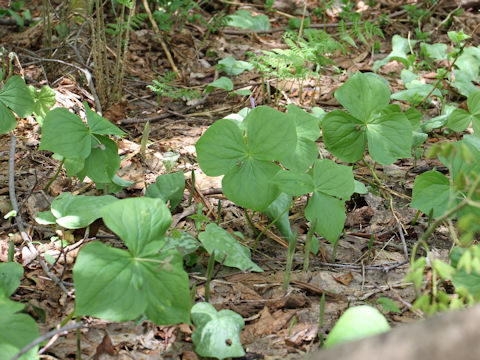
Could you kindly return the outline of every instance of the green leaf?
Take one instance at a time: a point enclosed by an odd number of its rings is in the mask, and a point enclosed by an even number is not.
[[[240,162],[244,161],[247,157],[248,153],[247,147],[243,139],[242,132],[234,121],[227,119],[220,119],[207,129],[207,130],[197,142],[196,144],[197,160],[202,170],[209,176],[218,176],[226,173],[232,168]]]
[[[4,105],[0,102],[0,135],[5,134],[12,130],[16,127],[16,119],[12,112]]]
[[[38,212],[36,218],[35,216],[35,220],[38,224],[43,225],[51,225],[56,224],[56,221],[57,219],[49,209],[48,211],[40,212]]]
[[[209,93],[218,88],[228,91],[232,91],[234,87],[233,82],[228,78],[223,76],[207,85],[206,89],[205,87],[205,93]]]
[[[376,303],[380,304],[384,310],[388,312],[392,312],[396,313],[401,314],[401,311],[397,306],[394,301],[389,298],[383,297],[379,297],[376,301]]]
[[[432,170],[419,175],[415,180],[413,189],[411,206],[427,214],[433,209],[433,217],[437,218],[443,214],[447,209],[450,197],[450,184],[448,179],[442,174],[436,171]]]
[[[412,131],[410,123],[403,113],[393,113],[377,117],[367,124],[367,133],[369,153],[375,161],[383,165],[388,165],[400,158],[410,157],[411,153],[412,137]]]
[[[32,86],[28,87],[32,97],[35,99],[35,106],[33,112],[37,121],[42,127],[44,119],[50,108],[54,106],[56,102],[55,91],[48,86],[44,85],[39,92]]]
[[[101,209],[105,206],[114,202],[119,201],[114,197],[109,195],[101,196],[93,196],[73,195],[67,192],[66,191],[53,200],[51,207],[51,212],[56,218],[56,222],[63,227],[70,229],[74,229],[83,228],[91,224],[92,222],[101,217]]]
[[[145,197],[160,198],[165,202],[170,201],[170,205],[171,209],[175,209],[182,200],[185,187],[185,178],[183,172],[177,172],[168,174],[164,174],[157,177],[155,182],[150,185],[147,189],[145,193]]]
[[[252,16],[250,12],[246,10],[237,10],[235,14],[227,16],[227,21],[226,25],[229,26],[252,30],[268,30],[270,27],[268,16],[262,15]]]
[[[25,314],[19,314],[2,311],[2,315],[0,318],[0,353],[4,359],[9,359],[16,355],[21,350],[39,337],[39,332],[35,321],[29,316]],[[36,345],[19,359],[24,360],[31,360],[38,359],[38,345]]]
[[[355,162],[363,157],[367,141],[366,128],[362,122],[354,117],[340,110],[334,110],[326,115],[323,120],[322,126],[325,145],[328,151],[341,160],[345,162]]]
[[[313,192],[314,190],[314,184],[312,178],[309,174],[285,170],[277,172],[275,176],[270,181],[277,186],[283,192],[289,195],[294,196],[298,196]]]
[[[192,335],[192,341],[194,342],[196,353],[203,357],[212,357],[220,359],[235,357],[240,357],[245,355],[239,335],[240,330],[245,326],[243,318],[238,314],[230,310],[222,310],[218,312],[210,303],[201,302],[194,305],[191,310],[192,319],[195,325],[195,330]]]
[[[8,79],[4,86],[0,91],[0,103],[11,109],[21,118],[31,115],[33,111],[35,106],[34,101],[27,86],[24,81],[20,76],[16,75]]]
[[[182,322],[189,322],[189,312],[190,306],[188,277],[183,268],[182,258],[177,251],[170,251],[159,254],[154,252],[138,257],[127,251],[107,246],[99,242],[93,242],[84,246],[79,253],[73,271],[76,292],[75,307],[75,314],[93,316],[108,320],[117,322],[133,320],[145,313],[150,320],[157,324],[170,324]]]
[[[91,139],[91,151],[88,157],[84,161],[84,168],[75,175],[82,180],[87,176],[96,183],[107,183],[112,182],[112,179],[120,167],[120,158],[118,154],[118,148],[115,142],[107,136],[98,135]]]
[[[442,60],[446,60],[447,58],[447,45],[442,43],[431,44],[423,43],[423,42],[420,44],[420,48],[423,55],[428,58],[432,58],[432,59],[441,61]]]
[[[390,91],[388,85],[383,81],[376,77],[357,72],[355,75],[350,78],[335,92],[335,96],[337,99],[351,115],[360,120],[361,122],[366,123],[370,116],[377,113],[390,103]]]
[[[199,241],[187,232],[183,232],[176,231],[176,233],[173,233],[171,237],[165,237],[165,245],[161,249],[162,252],[173,249],[177,250],[182,256],[184,256],[194,252],[200,247]]]
[[[263,211],[279,196],[280,191],[276,186],[272,186],[270,181],[276,173],[280,170],[280,166],[267,161],[257,160],[253,158],[247,158],[240,166],[236,166],[225,175],[222,181],[223,192],[228,199],[243,207],[257,211]]]
[[[261,160],[280,160],[289,156],[295,148],[297,139],[294,121],[287,115],[267,106],[259,106],[248,113],[244,121],[247,121],[247,143],[249,154],[256,159]]]
[[[394,60],[400,62],[407,67],[411,66],[408,57],[408,55],[414,47],[417,41],[405,38],[398,35],[394,35],[392,39],[392,52],[388,56],[381,60],[375,61],[373,65],[373,71],[377,71],[381,67],[385,65],[389,62]]]
[[[314,186],[315,187],[314,191],[319,192],[347,200],[350,198],[354,191],[355,187],[352,167],[337,164],[331,160],[327,159],[318,160],[317,158],[314,164],[312,173]]]
[[[367,305],[350,307],[344,312],[330,332],[324,344],[326,348],[332,347],[340,344],[383,333],[389,331],[390,327],[384,315],[374,308]]]
[[[48,150],[59,154],[67,158],[80,158],[85,159],[90,155],[91,149],[91,136],[87,127],[78,116],[70,112],[64,108],[57,108],[52,110],[46,115],[42,129],[42,135],[39,150]]]
[[[287,107],[288,112],[287,115],[293,117],[295,124],[296,128],[297,138],[306,138],[310,140],[315,141],[320,137],[320,130],[318,124],[318,119],[313,115],[306,112],[297,106],[293,104],[289,104]]]
[[[117,234],[124,242],[133,256],[142,256],[154,253],[163,245],[164,241],[163,237],[171,222],[171,215],[167,207],[163,201],[159,199],[147,198],[128,198],[116,202],[104,207],[100,210],[105,225]]]
[[[247,270],[258,272],[263,272],[263,270],[250,259],[250,250],[246,247],[240,244],[232,235],[215,224],[212,223],[207,225],[205,231],[200,233],[198,237],[205,249],[211,254],[215,251],[215,260],[218,262],[222,262],[225,258],[224,265],[237,268],[241,270]]]
[[[456,108],[448,117],[448,120],[446,126],[450,129],[457,132],[461,132],[465,130],[468,126],[471,123],[472,119],[471,115],[465,110],[460,108]]]
[[[330,243],[334,244],[338,239],[343,229],[346,217],[345,210],[345,205],[344,201],[332,197],[319,192],[314,192],[307,205],[305,211],[305,215],[312,225],[316,223],[316,232],[327,239]]]
[[[282,214],[279,220],[274,224],[277,228],[284,237],[289,238],[293,235],[289,219],[289,211],[284,210],[291,206],[291,197],[285,193],[281,193],[267,208],[263,213],[272,221]]]
[[[106,119],[101,116],[97,113],[91,110],[86,102],[84,102],[85,111],[89,128],[93,134],[104,135],[111,135],[124,136],[126,133],[110,122]]]
[[[455,288],[463,288],[467,290],[469,294],[473,296],[477,302],[480,298],[480,274],[473,272],[467,273],[464,269],[460,269],[455,272],[452,277],[452,283]]]
[[[248,62],[244,61],[240,61],[236,60],[233,56],[228,56],[218,62],[217,69],[224,72],[230,76],[235,76],[239,75],[245,71],[249,71],[253,69],[253,65]]]
[[[20,280],[23,275],[23,268],[20,264],[13,262],[8,262],[6,263],[0,263],[0,296],[3,295],[8,297],[14,293],[16,289],[20,286]]]
[[[354,180],[354,192],[360,194],[367,194],[368,192],[367,188],[366,187],[363,183],[356,180]]]

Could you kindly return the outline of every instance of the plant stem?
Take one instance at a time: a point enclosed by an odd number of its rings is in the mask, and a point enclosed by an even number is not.
[[[307,233],[304,249],[304,258],[303,271],[308,271],[309,265],[309,259],[311,246],[311,242],[313,235],[314,235],[317,222],[317,220],[315,220],[313,224],[310,227]]]
[[[210,291],[210,284],[213,274],[214,267],[215,261],[215,251],[214,249],[210,255],[210,256],[207,267],[206,279],[205,288],[205,301],[209,303]]]
[[[381,181],[376,174],[374,170],[371,166],[365,159],[366,158],[362,158],[362,161],[365,166],[367,166],[371,173],[374,178],[380,186],[381,187],[383,187],[383,185]]]
[[[286,290],[288,287],[290,282],[291,272],[291,267],[293,262],[293,258],[295,251],[295,246],[296,248],[298,230],[290,237],[289,241],[289,245],[287,253],[287,260],[284,279],[283,285],[283,289]]]
[[[55,174],[52,178],[47,184],[44,189],[45,192],[48,192],[48,190],[52,183],[55,181],[59,174],[64,164],[66,159],[64,158],[63,158]]]

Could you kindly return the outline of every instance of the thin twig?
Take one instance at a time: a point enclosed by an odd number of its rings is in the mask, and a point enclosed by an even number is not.
[[[402,241],[403,250],[404,252],[405,258],[408,262],[409,258],[408,250],[407,246],[403,231],[401,223],[397,219],[397,226],[401,241]]]
[[[13,360],[17,360],[24,354],[37,345],[49,339],[58,334],[66,333],[69,331],[76,329],[88,327],[82,322],[77,323],[69,324],[59,329],[53,330],[39,337],[26,346],[19,352],[15,356],[10,359]]]
[[[36,256],[42,268],[49,277],[51,279],[68,295],[70,294],[62,282],[55,275],[49,271],[48,267],[41,257],[37,250],[33,245],[31,240],[27,233],[26,233],[22,218],[18,208],[18,204],[15,191],[15,161],[16,139],[15,135],[10,131],[10,138],[11,136],[9,159],[8,165],[9,181],[9,195],[13,210],[15,211],[15,220],[22,238],[26,244],[28,249],[32,254]]]

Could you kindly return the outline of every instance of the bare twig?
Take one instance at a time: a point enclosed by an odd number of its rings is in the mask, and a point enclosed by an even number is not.
[[[9,159],[8,167],[9,179],[9,194],[12,207],[15,212],[15,220],[22,238],[26,244],[27,248],[32,254],[36,256],[42,268],[49,277],[51,279],[69,296],[69,291],[65,287],[63,283],[52,273],[49,271],[48,267],[41,257],[36,248],[34,247],[30,238],[26,232],[23,224],[23,220],[20,213],[18,208],[18,204],[15,191],[15,173],[14,175],[15,167],[15,161],[16,139],[15,135],[10,131],[10,138],[11,136]]]

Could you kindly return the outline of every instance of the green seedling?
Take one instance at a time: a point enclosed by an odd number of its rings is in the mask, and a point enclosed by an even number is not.
[[[192,320],[195,325],[195,330],[192,335],[192,340],[195,345],[195,350],[200,356],[221,359],[244,356],[245,352],[242,347],[239,335],[240,330],[246,325],[243,318],[238,314],[231,310],[222,310],[218,312],[211,304],[205,302],[201,302],[194,305],[191,310],[191,314]]]
[[[183,172],[176,172],[174,173],[164,174],[157,177],[156,181],[146,188],[145,197],[159,198],[166,202],[170,201],[170,208],[173,210],[179,205],[183,197],[184,192],[185,188],[185,180]]]

